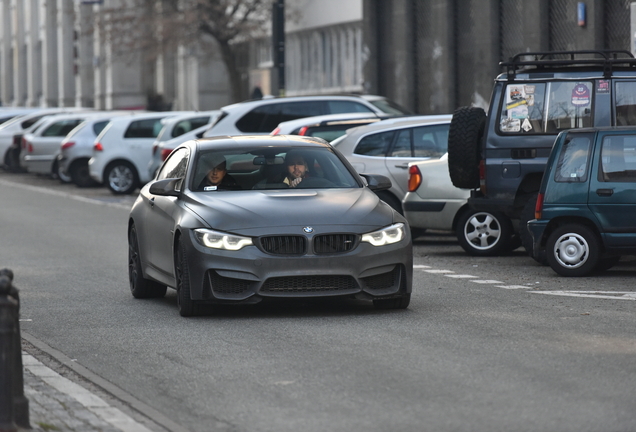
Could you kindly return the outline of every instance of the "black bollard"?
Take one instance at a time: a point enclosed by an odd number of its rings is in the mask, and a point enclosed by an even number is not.
[[[6,275],[0,275],[0,432],[14,432],[18,430],[14,418],[13,389],[13,381],[12,377],[15,372],[14,368],[15,358],[13,351],[16,328],[16,324],[18,320],[17,309],[17,301],[9,295],[12,289],[11,280]]]

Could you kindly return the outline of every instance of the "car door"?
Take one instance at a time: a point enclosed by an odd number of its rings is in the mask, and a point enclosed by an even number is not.
[[[394,141],[384,161],[385,166],[393,184],[393,189],[397,189],[396,193],[401,200],[407,192],[408,174],[408,164],[411,162],[433,159],[438,159],[446,153],[448,144],[448,132],[449,124],[441,125],[419,126],[404,128],[398,131]]]
[[[148,171],[148,165],[152,157],[152,148],[154,141],[162,127],[161,121],[165,116],[161,117],[143,118],[131,121],[124,134],[124,140],[128,157],[134,164],[140,177],[140,181],[145,184],[150,178]]]
[[[589,191],[588,206],[597,218],[604,236],[606,247],[636,247],[636,182],[636,133],[605,133],[598,136],[596,148],[596,167],[592,169],[598,174],[591,177]]]
[[[174,276],[173,255],[172,247],[175,223],[180,209],[178,197],[153,195],[145,188],[143,199],[146,206],[143,224],[145,228],[143,232],[146,248],[144,252],[149,265],[162,274]],[[181,148],[176,151],[168,158],[158,174],[157,180],[169,178],[185,178],[187,166],[189,159],[189,149]]]

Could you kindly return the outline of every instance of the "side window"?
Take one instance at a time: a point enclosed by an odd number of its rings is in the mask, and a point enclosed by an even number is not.
[[[505,87],[503,101],[500,116],[499,129],[501,133],[522,134],[533,134],[544,133],[544,105],[546,85],[542,83],[534,83],[532,84],[510,84]]]
[[[80,120],[64,120],[52,124],[42,132],[42,136],[49,137],[64,137],[82,121]]]
[[[181,121],[176,124],[172,130],[171,135],[172,138],[180,136],[194,129],[198,128],[207,124],[209,120],[209,115],[204,117],[199,117]]]
[[[255,108],[241,118],[236,122],[236,126],[241,132],[248,133],[268,133],[274,130],[281,121],[280,109],[279,104],[270,104]]]
[[[447,152],[448,144],[448,139],[449,125],[442,125],[418,127],[413,129],[413,143],[414,157],[425,157],[440,158]]]
[[[299,118],[322,115],[327,114],[324,101],[315,101],[309,102],[301,102],[281,103],[281,121],[287,121]],[[272,130],[277,126],[276,125]]]
[[[185,178],[189,157],[189,150],[185,148],[182,148],[174,152],[173,152],[162,166],[158,174],[156,179],[160,180],[168,178]],[[181,181],[177,189],[181,189]]]
[[[592,82],[587,81],[585,82],[553,82],[549,84],[547,107],[547,115],[545,133],[555,133],[567,129],[589,127],[593,126],[592,117],[593,108],[592,99],[593,86]]]
[[[616,115],[616,126],[636,125],[636,82],[630,82],[620,81],[616,83],[615,91]]]
[[[598,180],[608,182],[636,182],[636,136],[631,135],[627,136],[618,136],[614,135],[605,137],[603,140],[601,152],[601,172]]]
[[[385,156],[395,133],[394,131],[389,131],[391,132],[378,133],[366,136],[359,141],[353,153],[368,156]]]
[[[369,108],[361,103],[350,101],[328,101],[327,104],[327,109],[328,113],[338,114],[342,113],[346,113],[363,112],[363,113],[370,112],[374,112]]]
[[[156,138],[162,126],[161,119],[145,119],[131,122],[124,135],[124,138]]]
[[[588,174],[590,149],[591,143],[594,138],[594,134],[569,134],[562,148],[557,161],[555,173],[555,182],[583,182],[587,180]]]
[[[103,121],[99,121],[94,123],[93,127],[93,131],[97,137],[101,132],[109,122],[109,120],[105,120]]]
[[[406,129],[398,132],[398,134],[394,144],[388,156],[389,157],[412,157],[411,144],[411,129]]]

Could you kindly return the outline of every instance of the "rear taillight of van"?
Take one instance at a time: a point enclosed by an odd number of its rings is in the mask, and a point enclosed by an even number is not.
[[[539,193],[537,197],[537,200],[535,206],[535,219],[539,220],[540,219],[542,218],[542,212],[544,200],[544,195],[543,193]]]
[[[422,178],[421,172],[415,164],[409,167],[408,190],[409,192],[413,192],[417,190],[421,184]]]

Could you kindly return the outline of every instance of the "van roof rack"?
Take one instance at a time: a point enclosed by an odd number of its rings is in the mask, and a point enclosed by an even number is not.
[[[506,62],[500,62],[500,67],[506,67],[507,74],[509,80],[514,80],[516,76],[517,71],[526,67],[533,66],[537,69],[547,69],[555,67],[572,66],[578,67],[587,66],[603,66],[604,78],[610,78],[613,70],[614,66],[632,67],[636,68],[636,59],[631,52],[624,50],[584,50],[580,51],[564,51],[542,52],[526,52],[517,54]]]

